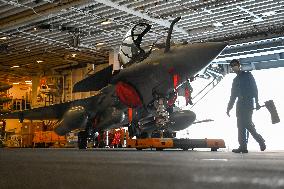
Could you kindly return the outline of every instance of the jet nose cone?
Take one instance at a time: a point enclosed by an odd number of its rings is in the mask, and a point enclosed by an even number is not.
[[[175,69],[178,69],[180,73],[184,72],[188,72],[190,75],[194,75],[205,67],[218,56],[227,45],[226,43],[220,42],[208,42],[204,43],[200,43],[190,44],[182,47],[182,46],[175,49],[174,50],[177,56],[173,58],[176,58],[169,61],[177,62],[176,63],[176,65],[180,65]]]
[[[227,43],[221,42],[206,42],[208,43],[203,43],[203,46],[204,50],[209,51],[211,55],[217,57],[225,48],[227,45]]]
[[[220,42],[205,42],[207,43],[202,43],[192,44],[192,47],[189,47],[188,51],[194,51],[196,54],[196,56],[203,57],[208,60],[212,61],[214,59],[224,50],[227,45],[226,43]]]

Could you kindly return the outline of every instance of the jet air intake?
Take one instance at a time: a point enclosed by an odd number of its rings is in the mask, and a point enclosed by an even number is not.
[[[76,106],[71,108],[66,112],[56,128],[55,127],[55,132],[59,135],[64,135],[73,130],[78,129],[85,129],[88,120],[88,116],[86,112],[84,107],[80,106]]]

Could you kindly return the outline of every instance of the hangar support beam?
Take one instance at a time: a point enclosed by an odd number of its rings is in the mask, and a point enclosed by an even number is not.
[[[171,24],[170,22],[162,19],[156,19],[151,17],[146,14],[144,14],[138,11],[136,11],[132,9],[122,5],[120,5],[117,3],[113,2],[109,0],[95,0],[95,1],[103,4],[114,8],[132,15],[134,15],[141,18],[157,24],[161,26],[163,26],[169,28]],[[188,35],[188,32],[186,30],[179,28],[175,26],[174,25],[174,30],[182,33]]]
[[[49,4],[45,4],[41,6],[35,7],[36,8],[26,10],[15,15],[0,19],[0,23],[1,31],[3,32],[18,28],[25,25],[26,24],[32,22],[30,21],[37,22],[35,21],[45,20],[48,15],[53,14],[57,14],[64,9],[67,9],[71,7],[84,4],[89,3],[92,1],[90,0],[64,0],[60,2],[62,3],[54,4],[55,3]],[[7,0],[0,0],[0,1],[9,4],[11,3]]]
[[[248,64],[242,65],[243,70],[248,70],[246,71],[255,70],[260,70],[264,69],[277,68],[284,67],[284,61],[282,58],[281,60],[265,61],[257,62],[253,62],[250,64]]]

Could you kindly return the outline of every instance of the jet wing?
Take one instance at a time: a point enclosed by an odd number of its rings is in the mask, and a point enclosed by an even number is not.
[[[95,91],[99,90],[108,85],[112,77],[112,74],[113,66],[111,65],[107,67],[86,78],[76,83],[73,88],[73,92],[84,92]]]
[[[59,104],[36,108],[30,110],[26,110],[17,112],[2,114],[0,114],[0,119],[19,119],[20,121],[24,119],[37,120],[62,119],[61,118],[63,117],[64,113],[68,111],[71,108],[76,106],[80,106],[85,107],[87,111],[92,110],[94,111],[93,108],[99,106],[106,95],[105,92],[110,92],[106,89],[105,91],[96,95],[83,99],[76,100]]]
[[[25,119],[38,120],[53,119],[57,119],[61,118],[66,110],[70,107],[71,103],[72,102],[67,102],[65,103],[52,105],[38,108],[34,108],[34,109],[16,112],[3,114],[0,114],[0,119],[18,119],[22,120]]]

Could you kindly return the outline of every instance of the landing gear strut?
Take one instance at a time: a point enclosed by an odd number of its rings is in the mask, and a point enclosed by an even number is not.
[[[87,131],[80,131],[78,134],[78,148],[81,149],[86,149],[87,147]]]
[[[152,138],[173,138],[175,137],[175,133],[171,131],[170,127],[169,129],[170,119],[170,113],[172,109],[168,107],[168,103],[166,99],[164,98],[159,98],[154,102],[154,106],[156,110],[155,123],[157,129],[152,133]]]
[[[156,110],[157,117],[156,115],[155,120],[155,121],[158,128],[164,128],[168,126],[166,125],[170,122],[169,117],[169,112],[167,110],[165,105],[166,101],[164,98],[158,98],[160,99],[156,100],[155,105],[154,103]]]
[[[78,148],[81,149],[87,149],[88,146],[88,142],[94,142],[94,140],[95,132],[92,124],[89,120],[87,123],[87,125],[84,131],[80,131],[78,134]]]

